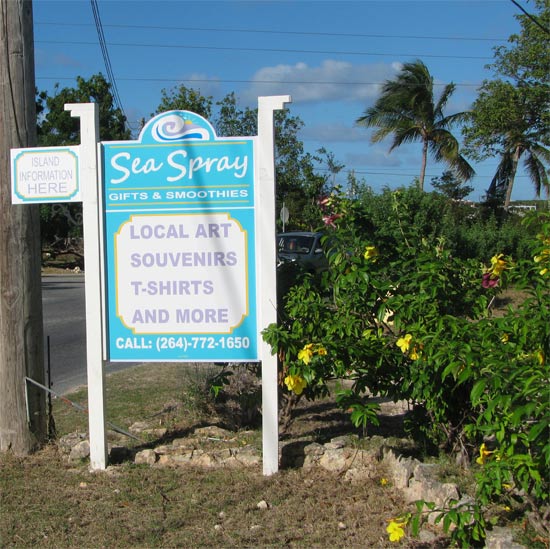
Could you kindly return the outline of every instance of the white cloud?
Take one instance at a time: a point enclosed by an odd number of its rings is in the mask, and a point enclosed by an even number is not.
[[[317,141],[322,143],[333,142],[368,142],[368,134],[366,130],[353,125],[353,121],[348,125],[341,122],[336,122],[305,126],[300,133],[300,137],[305,140],[312,141]]]
[[[215,101],[221,98],[221,84],[218,77],[209,75],[205,73],[190,73],[182,77],[172,86],[170,86],[169,90],[177,89],[182,85],[188,88],[190,88],[199,92],[206,97],[211,95]]]
[[[55,64],[67,67],[80,67],[82,66],[81,62],[77,59],[71,56],[62,53],[55,55],[54,60]]]
[[[346,161],[352,166],[356,166],[362,168],[394,168],[408,166],[408,159],[407,157],[394,154],[391,154],[386,150],[374,147],[367,142],[365,144],[365,152],[354,152],[346,155]]]
[[[59,66],[63,68],[67,67],[71,68],[78,67],[82,67],[82,63],[76,58],[66,54],[47,51],[43,49],[37,48],[35,50],[35,62],[37,70],[46,70],[50,68],[56,68]]]
[[[293,65],[283,64],[259,69],[252,77],[253,83],[241,94],[245,101],[250,101],[262,95],[291,95],[293,103],[331,101],[355,101],[375,98],[378,95],[381,83],[395,75],[395,68],[390,64],[355,65],[349,62],[326,60],[318,67],[310,66],[303,62],[299,62]]]

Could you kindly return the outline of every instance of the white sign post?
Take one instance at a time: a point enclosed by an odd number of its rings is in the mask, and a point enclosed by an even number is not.
[[[290,96],[270,96],[259,98],[258,119],[259,162],[260,170],[259,201],[262,213],[258,222],[260,248],[259,261],[260,296],[259,300],[261,330],[277,321],[276,280],[276,243],[275,220],[275,179],[273,111],[284,109],[284,104],[291,102]],[[262,340],[260,347],[260,353],[262,368],[262,429],[263,451],[263,475],[271,475],[278,471],[279,432],[278,425],[278,383],[277,356],[271,353],[269,345]]]
[[[102,334],[101,247],[100,202],[99,198],[97,145],[99,140],[99,122],[98,105],[94,103],[82,104],[65,104],[65,110],[70,110],[72,116],[81,118],[81,146],[11,149],[12,204],[71,202],[83,201],[83,221],[85,268],[86,333],[90,459],[92,469],[106,469],[107,453],[105,420],[104,366],[102,352]]]
[[[86,346],[87,356],[88,404],[90,449],[90,464],[92,469],[105,469],[107,462],[107,450],[105,420],[105,383],[104,364],[102,354],[102,328],[101,255],[100,205],[98,181],[98,164],[99,118],[97,103],[86,104],[66,104],[64,109],[70,111],[72,117],[79,117],[81,122],[81,137],[80,158],[83,183],[83,224],[85,267]]]

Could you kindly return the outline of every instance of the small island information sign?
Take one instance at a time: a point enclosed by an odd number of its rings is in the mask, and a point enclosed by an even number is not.
[[[137,141],[102,143],[103,195],[105,226],[108,355],[110,361],[252,361],[258,359],[258,323],[256,309],[255,226],[255,169],[254,154],[255,138],[218,138],[209,122],[197,114],[186,111],[171,111],[157,116],[144,126]]]
[[[11,149],[12,204],[60,202],[75,202],[82,201],[79,172],[79,146],[72,147],[58,147]]]

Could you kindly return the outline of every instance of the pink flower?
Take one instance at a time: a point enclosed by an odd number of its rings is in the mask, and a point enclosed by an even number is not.
[[[321,209],[325,209],[326,207],[330,205],[331,196],[326,196],[324,197],[323,197],[318,200],[318,204]]]
[[[331,214],[333,215],[329,215],[323,216],[323,221],[325,225],[333,227],[336,227],[335,222],[338,219],[342,217],[341,214]]]
[[[485,288],[491,288],[496,287],[499,281],[499,277],[498,276],[494,276],[490,273],[484,273],[482,276],[482,286]]]

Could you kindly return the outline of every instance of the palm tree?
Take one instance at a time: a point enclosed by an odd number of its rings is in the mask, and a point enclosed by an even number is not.
[[[430,152],[436,161],[443,161],[461,178],[466,181],[472,178],[475,172],[459,151],[459,144],[448,128],[455,123],[464,121],[469,113],[458,113],[447,116],[443,116],[443,110],[455,89],[455,85],[451,83],[445,86],[439,98],[435,103],[433,87],[433,78],[425,64],[419,60],[405,64],[394,80],[389,80],[384,83],[381,94],[374,106],[368,109],[357,121],[359,125],[378,128],[371,137],[372,143],[379,142],[392,133],[393,139],[389,152],[403,144],[418,141],[422,142],[422,160],[419,181],[420,188],[423,190],[428,152]]]
[[[534,185],[536,195],[540,196],[543,187],[547,194],[550,187],[550,182],[545,165],[550,163],[550,150],[537,143],[523,141],[511,141],[508,147],[503,153],[495,175],[492,180],[489,188],[487,192],[487,197],[500,196],[504,196],[504,209],[507,210],[510,204],[513,186],[520,158],[523,156],[524,160],[524,165],[529,176]]]
[[[504,204],[504,208],[508,210],[519,164],[522,160],[527,175],[533,184],[536,196],[540,196],[542,189],[548,195],[550,191],[550,178],[547,170],[550,163],[549,135],[548,126],[544,119],[544,113],[548,112],[548,93],[540,94],[533,86],[517,85],[499,80],[484,82],[477,100],[474,102],[470,124],[464,127],[465,149],[475,160],[483,160],[489,157],[499,156],[500,160],[495,174],[487,191],[487,198]]]

